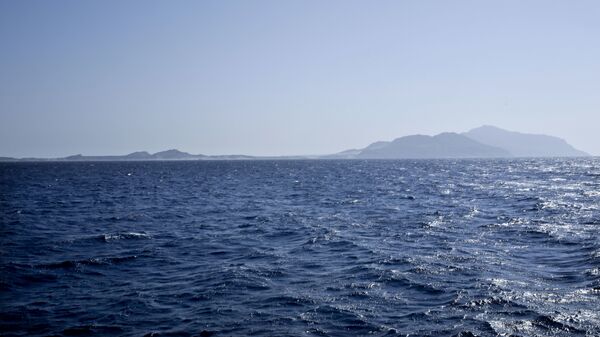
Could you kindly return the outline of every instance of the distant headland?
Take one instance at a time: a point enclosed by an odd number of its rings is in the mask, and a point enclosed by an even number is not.
[[[401,137],[391,141],[382,141],[376,142],[362,149],[345,151],[325,157],[329,158],[388,159],[450,158],[502,158],[525,157],[582,157],[590,155],[574,148],[561,138],[545,135],[528,134],[510,131],[487,125],[476,128],[464,133],[442,133],[434,136],[416,135]]]
[[[125,155],[89,156],[79,154],[61,158],[44,159],[38,158],[18,158],[0,157],[0,161],[148,161],[171,160],[244,160],[277,159],[407,159],[484,158],[564,157],[584,157],[590,155],[582,151],[576,149],[561,138],[545,135],[529,134],[505,130],[494,126],[485,125],[463,133],[456,133],[446,132],[434,136],[418,135],[405,136],[389,141],[379,141],[371,144],[361,149],[352,149],[329,155],[311,156],[278,156],[214,155],[192,154],[173,149],[152,154],[145,151],[135,152]]]

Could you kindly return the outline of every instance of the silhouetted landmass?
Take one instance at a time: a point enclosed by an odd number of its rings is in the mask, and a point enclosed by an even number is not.
[[[63,158],[53,159],[51,160],[66,161],[148,161],[169,160],[173,161],[182,160],[241,160],[264,159],[297,159],[306,158],[308,157],[297,156],[275,157],[262,157],[243,155],[214,155],[212,156],[200,154],[192,154],[174,149],[172,149],[151,154],[145,151],[134,152],[126,155],[108,156],[85,156],[80,154]]]
[[[169,150],[163,151],[152,154],[145,151],[134,152],[126,155],[116,156],[85,156],[80,154],[63,158],[58,160],[71,161],[141,161],[164,160],[200,160],[212,157],[200,154],[196,155],[174,149]],[[239,156],[214,156],[218,157],[230,158],[234,159]]]
[[[353,149],[333,154],[320,156],[259,156],[237,155],[212,155],[192,154],[174,149],[159,152],[151,154],[145,151],[134,152],[126,155],[92,156],[87,156],[79,154],[62,158],[45,159],[35,158],[18,158],[0,157],[0,161],[143,161],[166,160],[257,160],[280,159],[412,159],[457,158],[495,158],[518,157],[566,157],[589,156],[586,152],[577,150],[562,139],[552,136],[528,134],[504,130],[493,126],[483,126],[461,134],[453,133],[442,133],[435,136],[415,135],[401,137],[391,141],[378,141],[362,149]]]
[[[146,151],[140,151],[138,152],[134,152],[127,155],[124,157],[131,159],[143,160],[152,158],[152,155]]]
[[[489,146],[473,140],[465,136],[454,133],[444,133],[434,136],[415,135],[398,138],[390,142],[379,142],[371,144],[360,152],[356,157],[364,159],[399,159],[406,158],[410,159],[429,158],[479,158],[508,157],[511,155],[506,151],[497,147]]]
[[[504,130],[493,126],[484,126],[471,130],[462,134],[481,143],[502,148],[508,151],[512,156],[519,157],[570,157],[589,156],[589,154],[574,148],[561,138],[545,135],[528,134]]]
[[[413,135],[398,138],[392,141],[379,141],[372,144],[363,149],[355,150],[349,150],[335,154],[322,157],[328,159],[342,158],[349,159],[353,158],[360,159],[408,159],[431,158],[495,158],[518,157],[568,157],[589,156],[589,154],[574,148],[562,139],[553,136],[528,134],[513,132],[490,126],[483,126],[462,134],[452,133],[443,133],[435,136]]]
[[[173,149],[169,150],[163,151],[162,152],[158,152],[152,155],[152,159],[172,160],[193,159],[198,159],[204,157],[204,155],[194,155],[184,152],[183,152]]]
[[[344,151],[334,154],[322,156],[319,156],[320,159],[355,159],[356,157],[362,150],[356,149],[352,149]]]

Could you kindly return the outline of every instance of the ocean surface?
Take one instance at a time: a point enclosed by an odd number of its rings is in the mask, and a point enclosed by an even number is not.
[[[0,336],[501,336],[600,336],[600,158],[587,159],[316,161],[79,162],[2,163],[0,167]]]

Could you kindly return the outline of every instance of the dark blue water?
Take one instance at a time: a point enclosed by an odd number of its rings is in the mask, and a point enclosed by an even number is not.
[[[0,335],[250,336],[600,336],[600,159],[546,160],[383,161],[255,161],[90,163],[17,163],[0,165],[0,273]]]

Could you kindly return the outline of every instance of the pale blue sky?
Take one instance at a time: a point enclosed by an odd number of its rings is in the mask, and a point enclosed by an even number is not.
[[[577,148],[600,155],[600,1],[526,1],[321,1],[58,1],[0,0],[0,156],[62,156],[72,154],[123,154],[139,150],[157,151],[172,148],[194,153],[270,155],[331,153],[413,133],[433,134],[445,131],[464,131],[486,123],[517,131],[552,134],[566,139]]]

